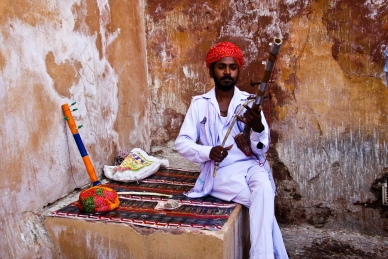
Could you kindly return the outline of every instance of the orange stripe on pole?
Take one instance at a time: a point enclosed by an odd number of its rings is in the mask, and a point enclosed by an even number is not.
[[[89,157],[90,156],[84,156],[86,157],[82,157],[83,161],[85,165],[86,169],[91,181],[94,182],[98,181],[98,179],[96,173]]]
[[[78,133],[78,129],[74,120],[70,109],[68,105],[69,104],[64,104],[60,107],[62,107],[63,112],[65,116],[65,118],[71,131],[73,135]]]

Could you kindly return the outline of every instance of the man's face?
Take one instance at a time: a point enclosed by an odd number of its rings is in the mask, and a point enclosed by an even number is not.
[[[239,69],[238,65],[236,61],[233,57],[225,57],[215,62],[209,71],[210,76],[214,79],[215,84],[218,89],[223,90],[229,90],[233,88],[236,84],[238,80],[239,76]]]

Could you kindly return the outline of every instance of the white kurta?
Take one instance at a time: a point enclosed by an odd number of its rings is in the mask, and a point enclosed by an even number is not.
[[[269,143],[269,129],[263,113],[261,113],[264,129],[261,133],[251,132],[251,147],[254,155],[247,157],[237,146],[233,138],[243,130],[244,124],[236,122],[224,146],[225,147],[232,145],[227,157],[220,163],[215,177],[213,177],[214,161],[209,159],[210,151],[214,146],[221,145],[232,121],[240,107],[247,101],[249,94],[241,91],[235,86],[234,95],[229,105],[227,118],[221,117],[218,103],[216,99],[214,88],[204,95],[194,97],[187,113],[179,134],[175,143],[177,151],[185,158],[193,162],[201,163],[201,172],[195,186],[186,196],[194,198],[209,195],[225,200],[238,202],[250,208],[251,236],[251,258],[288,258],[284,246],[281,234],[274,215],[274,186],[268,163],[265,158]],[[256,148],[259,141],[264,145],[261,149]]]
[[[237,111],[247,100],[249,94],[241,91],[235,86],[234,95],[230,103],[228,111],[228,116],[224,119],[225,123],[220,115],[219,106],[215,96],[215,92],[214,88],[206,94],[194,97],[187,113],[185,119],[175,143],[177,151],[184,157],[192,162],[203,163],[201,166],[201,171],[206,170],[206,174],[213,174],[213,166],[206,166],[205,164],[215,163],[209,159],[210,150],[215,146],[221,145]],[[224,146],[234,145],[228,152],[228,156],[219,164],[215,178],[207,176],[208,178],[214,181],[210,194],[215,197],[230,201],[242,190],[247,187],[245,177],[249,168],[256,165],[261,164],[265,172],[263,164],[267,163],[264,156],[267,151],[269,143],[269,128],[262,112],[262,122],[265,128],[261,133],[252,132],[251,137],[251,147],[255,156],[247,157],[237,146],[233,137],[242,131],[244,124],[236,122]],[[258,149],[256,146],[260,141],[263,145],[263,149]],[[205,181],[205,177],[201,175],[199,181]],[[204,196],[210,193],[205,193],[196,197]]]

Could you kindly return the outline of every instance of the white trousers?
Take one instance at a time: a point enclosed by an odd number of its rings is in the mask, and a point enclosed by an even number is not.
[[[249,208],[250,228],[250,238],[251,244],[250,255],[250,259],[288,259],[288,257],[284,244],[282,235],[274,214],[274,200],[275,194],[267,173],[264,168],[258,165],[251,168],[248,172],[246,179],[248,186],[235,197],[233,201],[241,204]]]

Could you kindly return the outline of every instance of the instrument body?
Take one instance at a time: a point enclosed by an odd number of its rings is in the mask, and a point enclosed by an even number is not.
[[[279,38],[275,38],[271,44],[271,48],[270,49],[268,58],[265,64],[265,68],[261,82],[259,82],[259,86],[256,95],[255,100],[252,106],[252,110],[258,110],[265,96],[268,85],[270,80],[279,51],[283,41]],[[245,124],[244,130],[239,134],[235,136],[235,140],[237,145],[243,152],[247,156],[252,156],[252,151],[250,145],[250,138],[251,128]]]
[[[261,82],[258,83],[259,85],[254,101],[252,105],[252,109],[258,110],[264,98],[274,67],[282,42],[281,38],[275,38],[271,44],[268,59],[265,63],[266,64],[263,76]],[[239,134],[234,137],[237,145],[240,150],[247,156],[251,156],[253,153],[250,144],[250,140],[251,128],[245,124],[244,130]],[[239,115],[242,111],[244,107],[242,106],[237,113],[228,130],[225,136],[223,141],[222,146],[224,146],[227,139]],[[216,173],[219,163],[215,162],[213,177],[215,177]],[[253,100],[248,100],[245,104],[246,105]],[[254,85],[256,83],[250,83]]]

